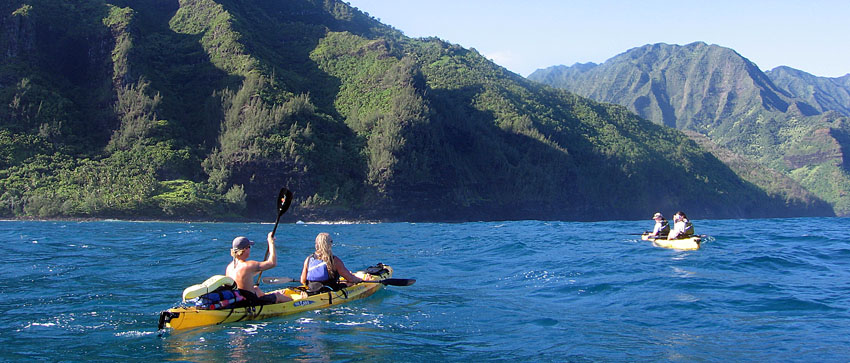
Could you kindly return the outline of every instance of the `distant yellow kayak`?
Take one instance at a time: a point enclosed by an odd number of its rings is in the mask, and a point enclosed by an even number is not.
[[[688,238],[669,240],[660,238],[656,238],[650,237],[648,233],[644,233],[641,237],[642,240],[652,241],[655,246],[665,248],[681,250],[696,250],[700,248],[701,238],[700,236],[692,236]]]

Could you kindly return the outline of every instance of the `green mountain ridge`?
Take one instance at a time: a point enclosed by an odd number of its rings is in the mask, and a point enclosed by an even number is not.
[[[818,113],[833,111],[839,112],[845,116],[850,116],[850,74],[838,78],[818,77],[796,69],[785,66],[781,66],[765,72],[774,84],[790,93],[794,97],[802,100],[807,104],[813,106]]]
[[[492,63],[476,52],[434,38],[412,39],[338,0],[271,1],[201,0],[160,1],[152,0],[18,0],[0,4],[0,100],[0,149],[0,217],[81,217],[260,220],[267,216],[279,187],[286,186],[295,192],[295,204],[285,219],[455,220],[536,219],[643,219],[653,212],[683,209],[696,218],[832,215],[832,209],[820,200],[766,191],[743,179],[681,132],[650,123],[620,106],[599,103],[529,81]]]
[[[557,66],[539,70],[529,75],[529,79],[537,81],[603,102],[619,104],[656,123],[705,135],[718,148],[737,154],[734,159],[745,158],[774,170],[794,180],[816,197],[830,203],[840,216],[850,214],[850,176],[847,161],[848,140],[847,99],[846,78],[824,79],[784,67],[766,73],[732,49],[698,42],[685,45],[654,44],[631,49],[598,65]],[[787,187],[777,188],[772,178],[759,181],[744,174],[751,174],[742,168],[737,174],[766,190],[786,190],[783,194],[800,196],[796,187],[784,182]]]

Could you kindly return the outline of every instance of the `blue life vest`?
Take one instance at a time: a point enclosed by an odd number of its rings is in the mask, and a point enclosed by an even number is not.
[[[331,278],[326,264],[323,260],[314,258],[312,254],[309,258],[307,275],[306,279],[309,281],[315,281],[322,282],[331,280]]]

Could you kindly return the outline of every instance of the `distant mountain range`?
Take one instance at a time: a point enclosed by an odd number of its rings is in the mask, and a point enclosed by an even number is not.
[[[715,147],[672,128],[656,125],[617,105],[595,101],[533,82],[501,68],[474,51],[434,38],[413,39],[338,0],[170,0],[14,0],[0,3],[0,218],[117,218],[267,220],[274,216],[274,198],[283,185],[295,192],[294,204],[283,220],[399,220],[403,221],[529,219],[646,219],[657,211],[685,210],[693,218],[812,216],[833,215],[832,206],[787,182],[755,183],[758,178],[740,176],[706,149]],[[704,60],[727,64],[688,73],[687,54],[667,49],[682,58],[676,71],[625,72],[628,64],[656,67],[637,59],[623,61],[624,80],[614,74],[600,94],[614,92],[643,112],[660,115],[663,124],[692,127],[711,136],[713,142],[725,147],[750,146],[761,152],[760,161],[786,162],[733,134],[764,126],[770,130],[752,136],[790,139],[774,144],[797,149],[788,155],[788,173],[805,185],[823,160],[839,160],[843,150],[830,144],[840,127],[810,128],[809,122],[825,122],[817,107],[832,107],[830,102],[811,106],[780,89],[742,57],[735,64],[759,83],[724,76],[728,65],[719,54]],[[727,121],[726,113],[738,115],[745,109],[773,118],[741,122]],[[725,95],[730,106],[719,107],[716,97],[699,97],[692,88]],[[784,127],[791,109],[798,109],[798,129]],[[809,139],[817,141],[817,151],[801,143]],[[601,64],[574,76],[595,73]],[[654,51],[644,51],[646,57],[662,58]],[[754,165],[745,160],[730,165]]]
[[[822,113],[829,111],[836,111],[846,116],[850,116],[850,74],[836,78],[818,77],[796,69],[784,66],[780,66],[766,72],[767,76],[781,89],[787,91],[792,97],[802,100],[808,105],[813,106],[817,112]]]
[[[787,67],[781,67],[765,72],[732,49],[697,42],[686,45],[653,44],[631,49],[600,64],[578,64],[571,66],[556,66],[535,71],[528,78],[599,101],[623,105],[639,115],[656,123],[683,130],[707,136],[701,143],[710,142],[716,155],[732,167],[742,178],[773,192],[788,195],[801,195],[809,192],[832,205],[838,215],[850,214],[850,126],[847,118],[850,112],[850,75],[837,78],[818,77]],[[778,184],[777,174],[795,180],[798,186],[785,180]],[[773,170],[754,171],[754,164]],[[731,160],[749,161],[744,165],[737,166]]]

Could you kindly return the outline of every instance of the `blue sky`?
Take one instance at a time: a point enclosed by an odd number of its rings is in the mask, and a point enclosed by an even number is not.
[[[513,72],[526,76],[537,69],[554,65],[590,62],[600,63],[631,48],[653,43],[684,44],[699,41],[731,48],[755,63],[763,72],[783,64],[818,76],[837,77],[850,73],[850,1],[724,0],[698,1],[681,0],[677,1],[659,0],[627,1],[599,0],[540,0],[536,1],[508,0],[343,0],[413,37],[435,36],[467,48],[472,48]]]

